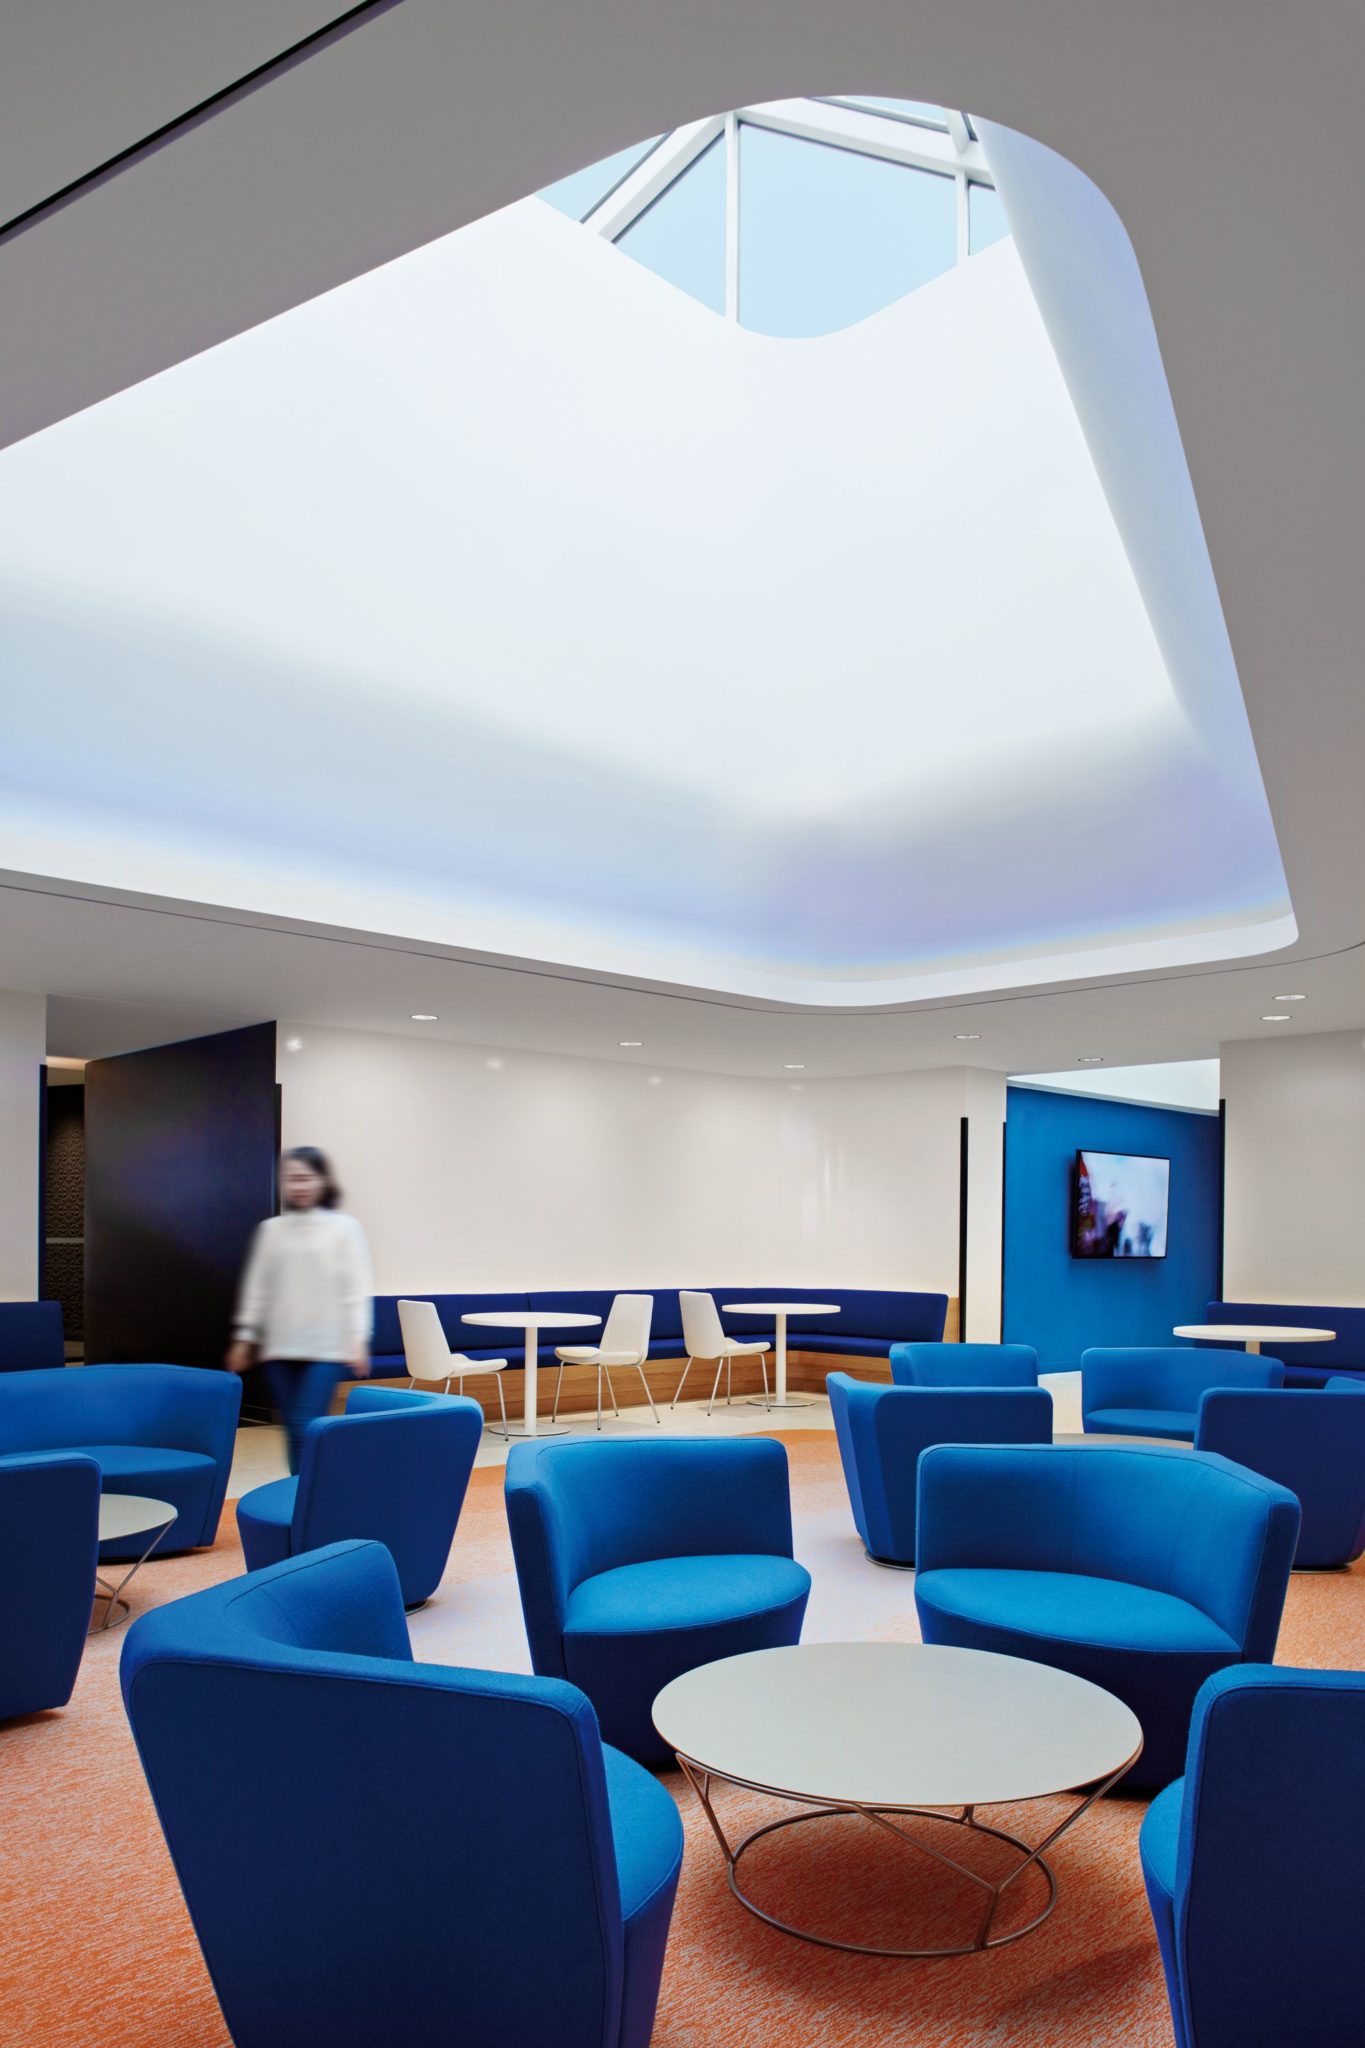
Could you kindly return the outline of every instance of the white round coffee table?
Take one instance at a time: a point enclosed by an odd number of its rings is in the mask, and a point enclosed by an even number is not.
[[[789,1316],[821,1316],[842,1312],[837,1304],[805,1301],[765,1302],[744,1301],[721,1304],[726,1314],[748,1314],[772,1318],[774,1322],[774,1392],[770,1401],[761,1396],[751,1397],[751,1404],[782,1409],[814,1405],[813,1396],[789,1395],[787,1388],[787,1321]]]
[[[1336,1331],[1315,1327],[1230,1324],[1198,1324],[1174,1326],[1173,1335],[1191,1340],[1243,1344],[1248,1354],[1260,1354],[1263,1344],[1290,1343],[1296,1344],[1332,1341],[1337,1335]]]
[[[97,1624],[92,1621],[89,1633],[102,1632],[115,1625],[116,1610],[121,1609],[117,1621],[127,1620],[131,1604],[121,1597],[135,1575],[176,1519],[178,1511],[172,1504],[150,1497],[102,1492],[99,1507],[98,1533],[100,1541],[129,1540],[150,1535],[150,1541],[116,1586],[109,1586],[97,1573],[96,1582],[97,1594],[106,1601],[104,1620]]]
[[[509,1310],[474,1312],[463,1315],[461,1320],[472,1325],[504,1329],[521,1329],[524,1333],[524,1395],[522,1424],[508,1423],[508,1435],[530,1437],[568,1434],[568,1425],[539,1422],[537,1409],[538,1339],[541,1328],[581,1328],[601,1324],[600,1316],[579,1312],[547,1310],[537,1312]]]
[[[1043,1854],[1134,1763],[1143,1746],[1140,1725],[1129,1707],[1096,1685],[1048,1666],[987,1652],[907,1643],[860,1642],[799,1645],[753,1652],[700,1667],[669,1683],[654,1702],[654,1722],[696,1792],[726,1860],[730,1888],[750,1912],[779,1930],[820,1945],[859,1953],[909,1957],[964,1955],[1011,1943],[1041,1924],[1055,1905],[1058,1884]],[[780,1920],[760,1907],[741,1887],[737,1867],[748,1848],[777,1830],[832,1816],[856,1819],[897,1835],[909,1849],[948,1865],[979,1888],[982,1906],[971,1938],[953,1946],[895,1948],[840,1940]],[[988,1879],[890,1818],[910,1815],[1009,1844],[1019,1858],[1002,1879]],[[711,1788],[715,1779],[792,1801],[807,1810],[767,1823],[731,1845],[715,1809]],[[1035,1846],[977,1819],[978,1808],[1075,1792],[1080,1803]],[[1047,1881],[1048,1901],[1024,1926],[993,1936],[992,1927],[1002,1894],[1035,1863]]]

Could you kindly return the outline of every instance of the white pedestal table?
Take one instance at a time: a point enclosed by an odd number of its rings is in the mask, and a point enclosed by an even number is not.
[[[600,1325],[601,1319],[598,1315],[563,1310],[522,1311],[521,1310],[469,1312],[460,1319],[467,1324],[500,1329],[522,1329],[524,1333],[524,1399],[522,1424],[508,1423],[509,1436],[539,1437],[569,1434],[568,1425],[542,1422],[538,1419],[537,1402],[539,1331],[544,1328],[556,1329],[583,1328]]]

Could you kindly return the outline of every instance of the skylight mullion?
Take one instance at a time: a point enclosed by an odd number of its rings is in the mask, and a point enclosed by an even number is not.
[[[730,321],[737,321],[739,293],[740,173],[738,116],[732,112],[726,116],[725,138],[726,158],[726,213],[725,314]]]
[[[949,134],[812,100],[792,100],[739,108],[739,122],[952,177],[962,168],[983,182],[993,182],[981,144],[972,141],[960,154]]]
[[[669,134],[587,217],[582,225],[614,242],[652,203],[693,164],[725,129],[725,116],[717,116],[687,124]]]

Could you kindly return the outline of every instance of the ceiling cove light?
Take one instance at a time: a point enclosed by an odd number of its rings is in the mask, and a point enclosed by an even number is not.
[[[1269,954],[1298,936],[1139,264],[1118,215],[1080,170],[1029,137],[949,109],[791,100],[712,111],[610,161],[549,202],[531,195],[335,287],[0,450],[0,867],[227,906],[250,917],[362,929],[450,954],[472,952],[809,1010],[866,1010]],[[571,865],[551,805],[505,831],[525,789],[570,785],[580,797]],[[332,801],[299,833],[296,792],[322,765]],[[1083,788],[1105,790],[1106,840],[1123,858],[1098,860]],[[398,750],[405,775],[377,782],[369,764]],[[658,746],[660,706],[689,705]],[[66,718],[56,746],[47,704],[59,690]],[[769,716],[772,675],[783,676],[783,718]],[[626,564],[603,603],[602,563]]]
[[[411,1021],[426,1023],[439,1021],[439,1016],[435,1013],[411,1013]]]

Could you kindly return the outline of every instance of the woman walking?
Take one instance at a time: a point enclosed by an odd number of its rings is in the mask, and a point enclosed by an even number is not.
[[[286,1151],[280,1164],[281,1213],[259,1224],[253,1238],[239,1293],[233,1340],[225,1363],[239,1374],[261,1361],[271,1401],[286,1431],[290,1473],[297,1474],[309,1422],[327,1412],[338,1379],[346,1370],[359,1377],[368,1374],[373,1294],[368,1251],[361,1225],[337,1206],[341,1197],[326,1157],[314,1147],[302,1146]]]

